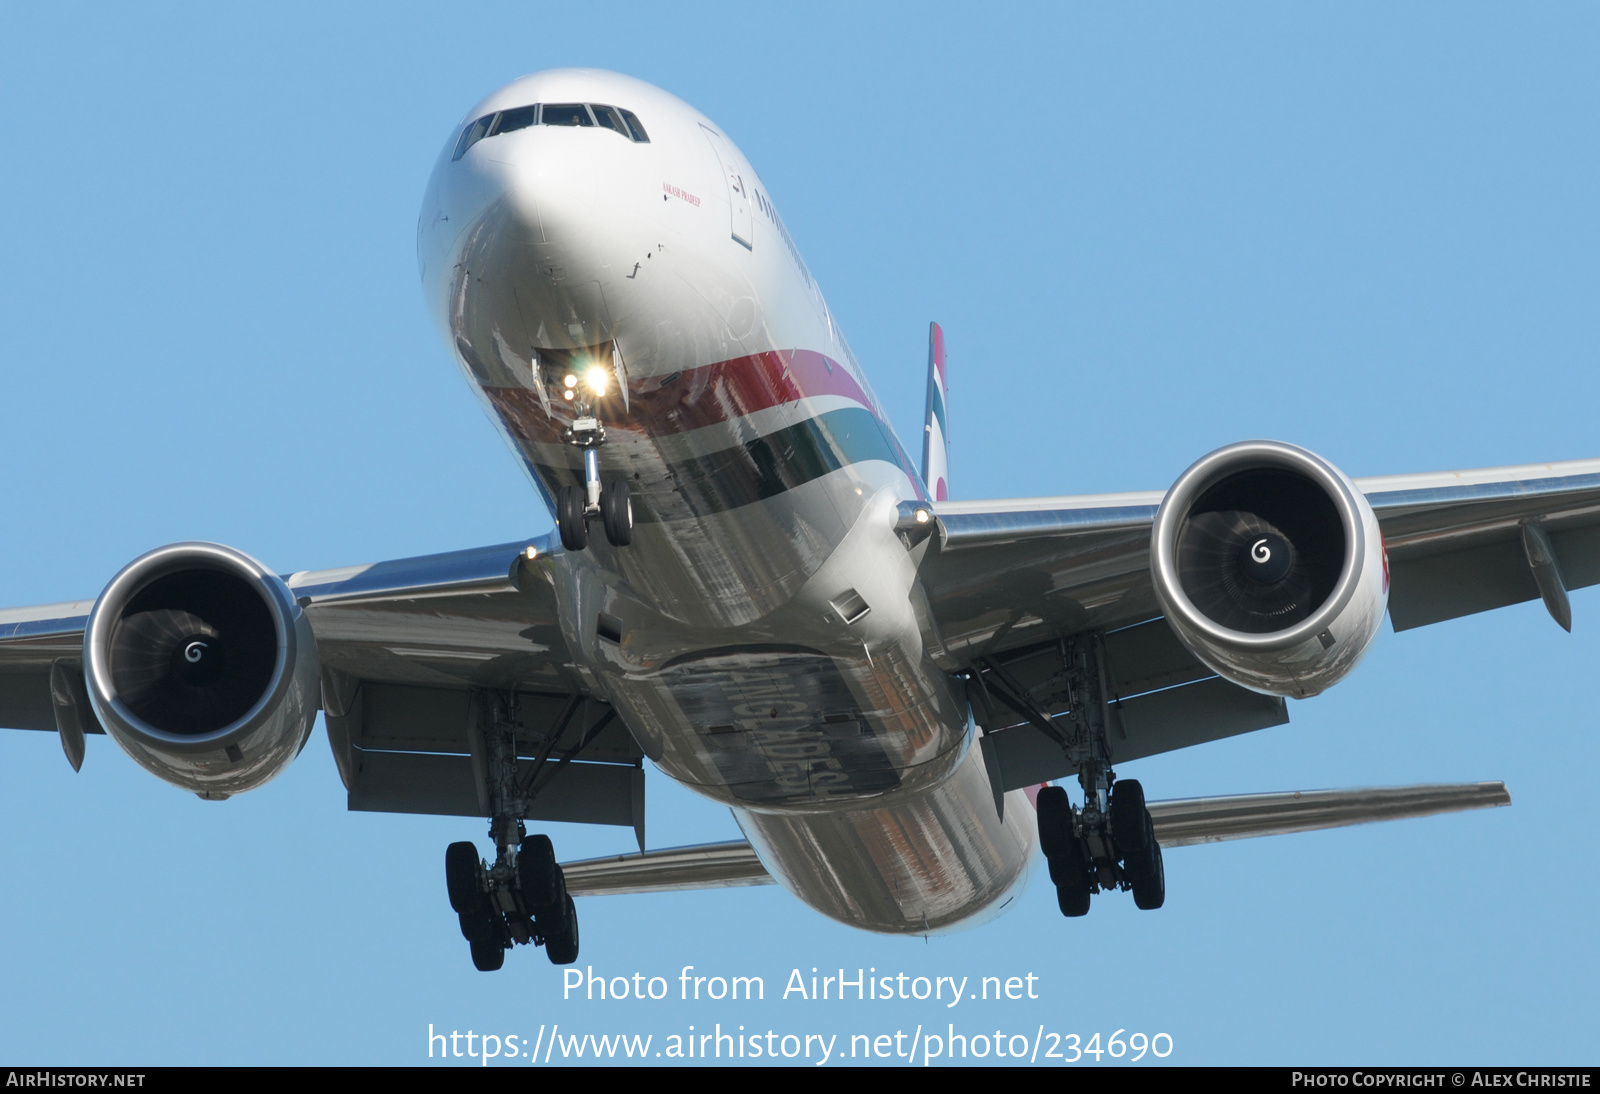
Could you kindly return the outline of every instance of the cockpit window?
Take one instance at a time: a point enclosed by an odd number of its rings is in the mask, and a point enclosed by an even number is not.
[[[598,124],[603,127],[611,129],[626,138],[639,143],[649,143],[649,138],[637,117],[632,112],[607,105],[595,104],[588,104]]]
[[[463,132],[456,146],[452,159],[459,160],[471,146],[488,134],[491,124],[496,116],[491,114],[480,118],[469,125]]]
[[[502,112],[494,126],[490,135],[498,135],[528,127],[537,124],[539,106],[535,104]]]
[[[581,104],[544,104],[542,123],[546,125],[577,126],[590,126],[594,124],[585,105]]]
[[[597,104],[590,104],[591,109],[598,124],[631,139],[626,123],[616,108],[609,106]]]
[[[533,104],[483,116],[468,125],[459,138],[452,159],[459,161],[476,142],[486,137],[497,136],[540,124],[575,127],[601,127],[609,129],[637,143],[649,143],[649,138],[637,116],[630,111],[603,104],[568,103],[564,104]]]
[[[649,143],[649,137],[636,115],[630,111],[624,109],[619,111],[631,130],[632,140],[641,143]]]

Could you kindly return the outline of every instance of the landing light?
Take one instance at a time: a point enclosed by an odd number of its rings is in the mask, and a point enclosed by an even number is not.
[[[602,396],[606,393],[607,381],[607,373],[603,367],[596,366],[589,369],[585,378],[590,389],[597,396]]]
[[[564,392],[564,398],[567,400],[573,400],[575,397],[575,392],[570,388]]]
[[[578,380],[577,375],[568,373],[564,379],[564,385],[569,391],[577,386]]]
[[[914,517],[917,523],[922,524],[927,523],[930,519],[930,515],[928,510],[923,508],[917,508],[914,513]]]

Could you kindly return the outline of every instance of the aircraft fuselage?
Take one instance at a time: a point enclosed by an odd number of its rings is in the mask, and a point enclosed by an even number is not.
[[[452,135],[432,176],[419,222],[419,261],[429,305],[468,380],[551,509],[562,486],[584,483],[582,452],[567,436],[586,404],[607,430],[599,455],[602,478],[628,482],[637,520],[632,545],[615,548],[601,537],[548,563],[568,640],[593,688],[611,702],[662,772],[729,807],[775,878],[823,913],[868,930],[920,933],[965,923],[1002,906],[1024,878],[1034,839],[1026,807],[997,814],[962,696],[924,606],[916,568],[927,541],[909,549],[894,529],[899,502],[929,497],[754,170],[721,130],[686,104],[642,82],[604,72],[568,69],[525,77],[488,96]],[[613,379],[602,396],[582,385],[597,366]]]

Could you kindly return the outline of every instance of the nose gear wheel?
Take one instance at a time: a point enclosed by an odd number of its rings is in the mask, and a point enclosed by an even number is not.
[[[614,547],[623,547],[631,544],[633,535],[633,513],[630,488],[625,480],[615,480],[605,487],[601,497],[601,513],[607,538]]]
[[[588,546],[588,532],[584,491],[580,487],[569,485],[561,487],[557,500],[558,505],[557,522],[563,547],[569,551],[582,551]]]
[[[585,550],[589,543],[588,520],[599,518],[602,523],[608,542],[619,549],[632,543],[634,522],[630,488],[624,479],[615,479],[603,485],[600,476],[599,450],[606,440],[606,430],[591,409],[580,409],[581,414],[566,431],[566,441],[582,450],[584,486],[568,485],[560,488],[557,499],[557,521],[563,546],[570,551]]]

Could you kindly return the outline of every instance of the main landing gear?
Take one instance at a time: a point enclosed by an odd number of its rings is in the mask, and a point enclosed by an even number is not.
[[[461,932],[470,945],[473,964],[480,971],[496,971],[503,965],[506,951],[516,944],[543,945],[552,964],[572,964],[579,954],[579,927],[575,908],[549,838],[543,834],[527,835],[522,820],[532,802],[531,778],[518,776],[515,696],[486,692],[475,694],[478,723],[484,741],[491,820],[490,833],[498,852],[492,864],[480,859],[475,844],[463,841],[450,844],[445,859],[447,890],[451,907],[458,915]]]
[[[1165,884],[1162,856],[1140,782],[1132,779],[1117,781],[1111,766],[1107,732],[1114,714],[1108,703],[1103,638],[1097,633],[1067,639],[1060,647],[1070,713],[1054,723],[1066,722],[1065,751],[1078,772],[1084,805],[1074,808],[1063,786],[1042,787],[1036,801],[1040,845],[1046,857],[1062,914],[1071,918],[1087,914],[1093,893],[1118,889],[1131,890],[1137,908],[1155,910],[1164,904]]]
[[[551,962],[560,965],[574,963],[580,950],[576,910],[547,835],[525,836],[517,823],[518,841],[502,848],[493,866],[481,861],[472,842],[455,842],[446,849],[446,879],[451,907],[458,913],[461,932],[469,943],[474,966],[481,971],[496,971],[504,964],[505,952],[515,944],[543,945]]]
[[[1037,817],[1041,847],[1045,854],[1062,914],[1069,917],[1083,916],[1089,911],[1092,893],[1120,888],[1132,892],[1135,906],[1143,910],[1159,909],[1164,903],[1165,889],[1163,859],[1140,783],[1133,779],[1113,784],[1108,817],[1088,808],[1074,809],[1065,789],[1056,785],[1042,788],[1037,797]]]
[[[625,480],[615,479],[603,485],[600,478],[598,452],[605,439],[605,430],[596,417],[579,417],[567,432],[568,442],[583,448],[585,486],[568,485],[561,487],[557,501],[557,522],[563,546],[570,551],[584,550],[589,542],[588,521],[597,518],[601,520],[608,540],[614,548],[631,545],[634,525],[630,488]]]
[[[1038,833],[1062,914],[1072,918],[1087,914],[1093,893],[1118,889],[1131,891],[1137,907],[1146,911],[1162,907],[1166,894],[1161,850],[1140,782],[1131,779],[1118,781],[1112,768],[1108,731],[1117,715],[1109,699],[1103,635],[1098,632],[1067,637],[1058,646],[1059,661],[1035,672],[1050,693],[1041,697],[992,660],[979,661],[973,677],[986,708],[1004,704],[1061,747],[1068,768],[1076,770],[1084,804],[1075,807],[1063,786],[1043,786],[1036,798]],[[1068,710],[1052,718],[1049,710]]]

